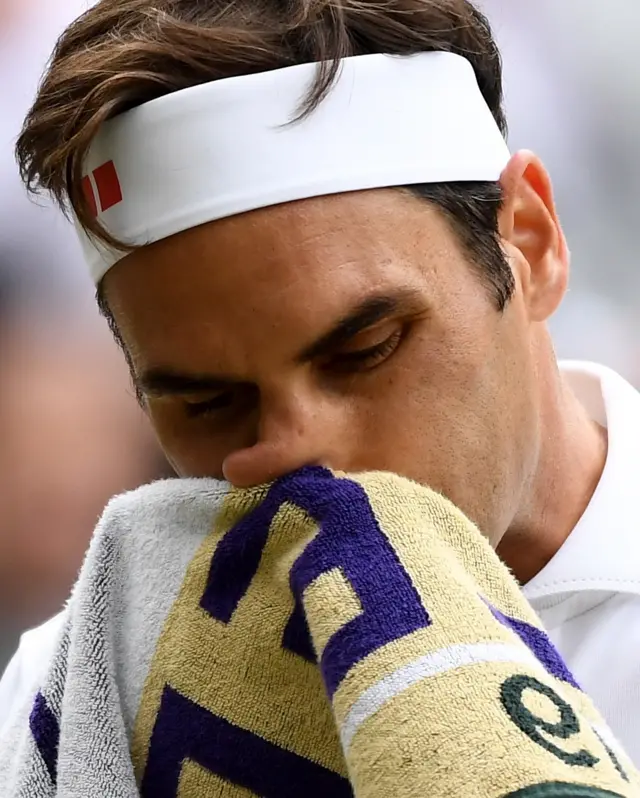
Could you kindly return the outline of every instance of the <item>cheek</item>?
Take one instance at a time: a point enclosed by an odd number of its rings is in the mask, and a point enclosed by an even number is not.
[[[399,471],[405,475],[415,477],[415,469],[447,459],[448,454],[457,439],[465,440],[465,446],[472,446],[483,414],[481,409],[486,392],[482,358],[466,347],[428,325],[421,325],[421,329],[412,332],[396,355],[388,363],[362,381],[354,392],[357,410],[352,419],[358,437],[355,447],[361,467]]]
[[[530,413],[520,405],[520,397],[526,383],[509,372],[514,359],[500,347],[500,336],[479,325],[472,331],[461,327],[433,329],[416,336],[398,361],[386,386],[380,386],[386,401],[378,405],[368,432],[370,458],[382,465],[365,466],[394,471],[440,491],[483,526],[488,526],[490,516],[507,511],[522,478],[519,438],[525,435]]]
[[[208,432],[205,425],[196,421],[186,420],[175,407],[164,407],[159,403],[150,402],[147,412],[157,438],[165,456],[178,475],[185,477],[209,477],[222,479],[222,462],[234,445],[229,435],[213,435]]]
[[[455,420],[468,416],[482,419],[495,403],[497,390],[501,380],[500,369],[500,359],[495,352],[495,337],[481,323],[467,328],[452,321],[445,324],[434,324],[417,335],[406,355],[404,372],[413,392],[413,397],[421,413],[429,416],[431,422],[437,426],[451,419],[451,426],[459,427]]]

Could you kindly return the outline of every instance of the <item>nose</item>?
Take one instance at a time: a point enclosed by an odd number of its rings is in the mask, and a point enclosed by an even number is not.
[[[286,474],[308,465],[322,465],[326,467],[341,468],[339,462],[344,459],[335,443],[341,440],[341,448],[347,443],[342,436],[343,426],[340,422],[340,413],[326,403],[309,399],[304,403],[300,398],[268,402],[262,399],[258,433],[254,444],[235,451],[228,455],[223,463],[224,478],[237,487],[249,487],[270,482]]]

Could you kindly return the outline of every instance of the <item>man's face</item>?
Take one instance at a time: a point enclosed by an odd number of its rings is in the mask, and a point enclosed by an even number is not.
[[[306,464],[320,464],[343,471],[382,470],[398,473],[443,492],[494,538],[509,525],[535,466],[538,432],[530,324],[519,291],[504,312],[499,312],[443,216],[428,204],[396,190],[380,190],[313,199],[260,210],[193,229],[130,254],[107,274],[103,288],[132,360],[135,376],[164,450],[180,475],[225,477],[238,487],[262,483]]]

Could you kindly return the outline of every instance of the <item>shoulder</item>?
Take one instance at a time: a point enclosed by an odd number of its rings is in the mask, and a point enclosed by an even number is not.
[[[29,698],[36,690],[39,681],[44,674],[53,655],[57,641],[62,629],[66,613],[65,610],[42,625],[23,634],[17,651],[7,667],[0,683],[0,730]]]

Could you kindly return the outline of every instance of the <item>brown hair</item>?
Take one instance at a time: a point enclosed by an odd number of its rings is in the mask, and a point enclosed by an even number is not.
[[[502,106],[501,60],[486,18],[468,0],[101,0],[68,28],[58,43],[18,141],[17,154],[23,179],[31,191],[46,190],[66,209],[74,212],[85,229],[112,245],[123,247],[103,230],[91,212],[82,190],[82,168],[85,155],[99,127],[109,118],[165,94],[213,80],[309,62],[319,63],[317,80],[300,113],[310,113],[331,88],[341,58],[357,54],[383,53],[403,55],[436,50],[461,54],[472,63],[482,93],[503,133],[507,132]],[[502,195],[496,183],[450,183],[409,187],[410,191],[436,204],[446,213],[493,292],[499,307],[504,307],[513,290],[513,278],[498,241],[497,224]]]

